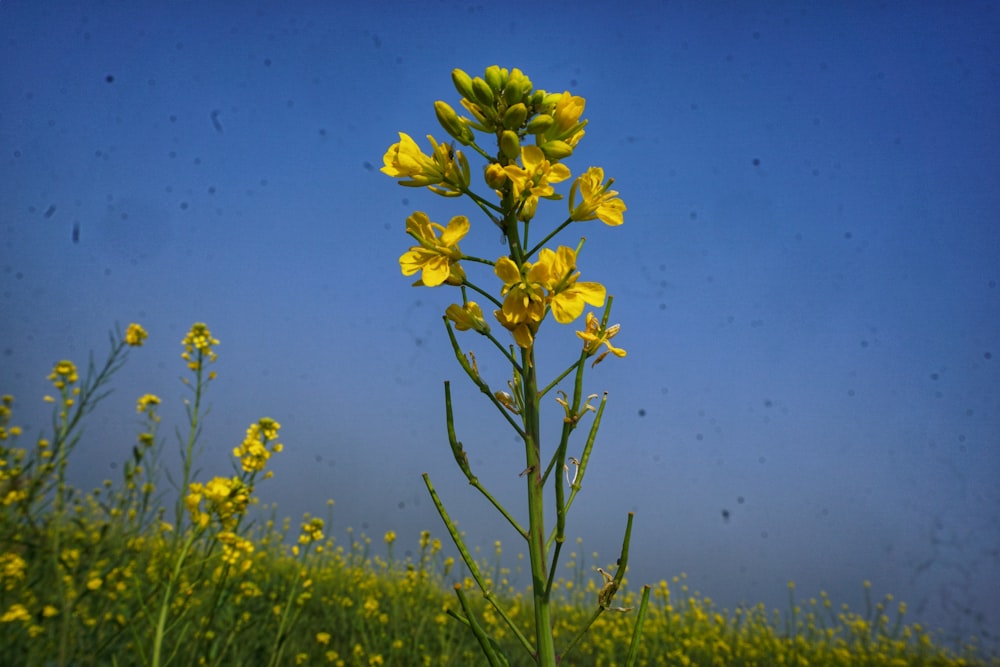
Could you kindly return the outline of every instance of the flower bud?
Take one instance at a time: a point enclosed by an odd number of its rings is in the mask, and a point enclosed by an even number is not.
[[[573,154],[573,148],[568,143],[558,140],[552,140],[539,145],[539,147],[547,159],[552,160],[561,160]]]
[[[506,129],[513,130],[519,128],[524,122],[527,116],[528,111],[526,106],[522,103],[517,103],[507,109],[503,117],[503,125]]]
[[[527,132],[531,134],[541,134],[548,130],[554,124],[554,119],[551,115],[545,114],[541,114],[532,119],[527,126]]]
[[[472,81],[474,96],[474,100],[486,107],[493,107],[495,102],[493,91],[487,83],[482,78],[476,77]]]
[[[452,79],[456,89],[461,96],[471,100],[474,99],[474,95],[471,77],[467,73],[460,69],[457,68],[452,71]]]
[[[496,65],[490,65],[485,71],[484,75],[486,82],[492,90],[498,93],[502,90],[507,80],[508,76],[507,70]]]
[[[434,106],[436,115],[439,122],[446,131],[450,135],[464,145],[469,145],[475,139],[471,129],[459,118],[453,108],[444,101],[435,101]]]
[[[496,190],[500,190],[507,179],[506,173],[503,167],[498,163],[495,162],[486,167],[484,174],[484,178],[488,186]]]
[[[504,157],[512,160],[517,158],[520,154],[520,143],[517,134],[510,130],[505,130],[502,134],[500,140],[500,149]]]

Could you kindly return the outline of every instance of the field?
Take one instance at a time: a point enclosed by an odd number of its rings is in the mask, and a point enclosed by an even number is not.
[[[476,587],[447,551],[451,547],[425,530],[407,560],[393,557],[397,537],[391,532],[376,539],[351,533],[343,545],[325,534],[334,506],[294,523],[278,519],[278,509],[257,507],[254,490],[268,479],[267,461],[282,452],[278,422],[265,417],[248,427],[243,442],[233,450],[233,473],[194,480],[193,465],[217,343],[204,325],[194,325],[185,340],[183,357],[190,372],[187,422],[179,428],[182,467],[170,476],[160,463],[163,446],[155,395],[139,396],[135,407],[144,421],[122,477],[88,493],[71,487],[66,480],[83,420],[109,391],[111,377],[146,336],[138,324],[113,334],[107,360],[80,373],[71,361],[58,362],[52,371],[53,431],[25,446],[13,396],[3,395],[0,411],[0,635],[5,665],[480,665],[482,652],[471,632],[460,622],[454,587]],[[905,621],[906,604],[887,598],[858,611],[835,607],[824,593],[801,600],[790,583],[787,609],[743,608],[726,611],[687,587],[683,575],[653,586],[640,649],[640,665],[1000,665],[1000,659],[982,657],[971,644],[955,651],[936,644],[930,631]],[[579,543],[556,587],[560,601],[554,616],[556,645],[560,653],[598,608],[597,555],[585,556]],[[635,611],[604,612],[560,662],[565,665],[613,665],[625,662]],[[526,636],[532,633],[531,597],[514,584],[524,573],[506,569],[499,542],[479,568]],[[532,659],[478,594],[469,594],[481,624],[496,639],[512,666],[532,664]],[[614,602],[624,608],[637,607],[636,593],[626,585]]]

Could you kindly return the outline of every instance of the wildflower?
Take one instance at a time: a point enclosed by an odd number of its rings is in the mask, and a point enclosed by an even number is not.
[[[137,404],[137,412],[142,413],[149,411],[152,415],[153,407],[160,404],[161,402],[160,398],[151,394],[145,394],[138,399]]]
[[[482,311],[479,305],[475,302],[466,302],[463,307],[457,304],[453,304],[448,307],[445,312],[447,318],[455,324],[455,328],[461,331],[472,329],[483,334],[490,332],[489,326],[484,319]]]
[[[580,120],[585,108],[586,100],[582,97],[573,95],[566,90],[559,98],[551,114],[554,122],[546,131],[544,137],[549,141],[563,141],[571,147],[575,147],[584,135],[583,127],[588,123]]]
[[[397,537],[395,532],[391,530],[385,533],[384,539],[387,545],[393,544]]]
[[[564,324],[571,322],[582,314],[585,303],[599,308],[603,305],[606,293],[604,286],[595,282],[577,282],[580,273],[576,271],[576,251],[566,246],[560,246],[557,251],[545,248],[540,251],[536,275],[549,292],[549,302],[553,315],[557,322]]]
[[[55,365],[53,370],[47,379],[53,382],[54,386],[58,389],[62,390],[68,385],[76,383],[79,379],[75,365],[72,361],[62,360]]]
[[[545,296],[543,287],[538,281],[539,277],[531,264],[526,262],[523,267],[523,272],[509,256],[498,259],[494,267],[494,272],[504,283],[501,293],[504,297],[502,308],[495,311],[495,315],[500,323],[512,333],[518,345],[524,349],[532,345],[534,334],[545,315]]]
[[[302,524],[302,532],[299,538],[299,543],[306,544],[319,541],[324,538],[323,530],[324,526],[324,521],[319,518],[311,518],[309,521]]]
[[[618,357],[623,357],[627,354],[624,349],[616,348],[611,344],[610,339],[617,335],[620,329],[620,324],[615,324],[602,329],[600,321],[593,313],[587,312],[585,330],[575,334],[584,341],[584,350],[588,356],[593,356],[603,344],[608,348],[593,362],[592,367],[600,362],[610,353]]]
[[[521,160],[523,167],[515,165],[509,165],[503,168],[513,185],[513,192],[515,199],[528,201],[533,200],[536,206],[538,197],[549,198],[558,198],[551,185],[565,180],[572,176],[569,168],[562,164],[552,164],[545,156],[541,149],[536,146],[524,146],[521,150]]]
[[[439,144],[431,135],[426,135],[433,147],[433,155],[426,155],[409,135],[399,132],[400,141],[390,147],[384,155],[382,172],[392,177],[407,180],[400,180],[400,185],[412,187],[427,187],[434,192],[443,196],[460,196],[470,183],[470,170],[467,160],[462,152],[454,150],[450,144],[443,143]]]
[[[421,271],[421,280],[414,284],[434,287],[447,282],[454,285],[461,284],[465,277],[464,272],[458,263],[462,256],[458,243],[469,231],[469,219],[464,216],[454,216],[446,227],[431,221],[425,213],[415,211],[406,221],[406,232],[419,242],[419,246],[414,246],[401,256],[399,261],[403,275],[412,275]]]
[[[206,324],[202,323],[194,323],[182,342],[186,351],[180,356],[187,361],[190,369],[196,371],[200,370],[205,361],[210,363],[216,361],[217,355],[212,348],[221,341],[212,337],[211,333]],[[192,357],[197,351],[197,358]]]
[[[4,613],[0,617],[0,623],[4,623],[18,621],[27,621],[31,620],[31,615],[23,604],[15,603]]]
[[[240,459],[242,469],[246,472],[258,472],[264,469],[268,460],[273,452],[279,452],[283,449],[281,443],[273,443],[269,451],[266,444],[277,438],[280,424],[269,418],[263,418],[256,423],[251,424],[248,428],[244,439],[240,446],[234,448],[232,455]]]
[[[329,644],[331,637],[330,633],[324,632],[320,632],[316,634],[316,639],[318,643],[325,645]]]
[[[615,179],[604,180],[604,173],[602,168],[592,167],[583,174],[577,178],[571,186],[568,203],[571,217],[574,221],[582,221],[598,219],[610,226],[617,226],[623,224],[623,213],[627,208],[622,200],[618,198],[618,192],[610,189]],[[576,195],[580,196],[581,201],[576,203]]]
[[[136,323],[132,323],[127,327],[124,339],[129,346],[137,347],[142,346],[143,342],[148,336],[147,332],[143,328],[142,326]]]

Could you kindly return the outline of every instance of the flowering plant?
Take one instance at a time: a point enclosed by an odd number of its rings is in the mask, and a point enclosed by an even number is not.
[[[534,641],[523,635],[491,590],[425,473],[426,486],[467,567],[486,598],[538,665],[553,665],[575,645],[591,625],[605,610],[630,611],[612,604],[626,570],[632,518],[630,513],[616,572],[600,571],[602,582],[593,616],[557,655],[553,641],[551,611],[554,574],[565,539],[566,515],[582,483],[608,395],[583,395],[583,377],[589,358],[593,367],[610,354],[623,358],[627,352],[611,343],[620,326],[608,324],[612,300],[601,283],[581,280],[577,262],[584,244],[549,246],[556,236],[576,222],[599,220],[609,226],[621,226],[626,207],[600,167],[591,167],[574,179],[564,160],[571,157],[585,133],[585,100],[568,92],[550,93],[536,88],[520,70],[490,66],[480,78],[456,68],[451,75],[467,116],[461,116],[445,101],[434,102],[438,122],[456,143],[440,142],[428,134],[432,152],[428,154],[406,133],[385,152],[383,172],[409,187],[424,187],[444,197],[468,197],[502,235],[508,253],[494,260],[465,254],[458,245],[471,230],[470,218],[459,214],[443,225],[418,210],[406,219],[406,232],[417,242],[398,259],[404,276],[418,276],[414,286],[459,288],[460,301],[445,308],[444,322],[457,359],[467,376],[489,399],[523,443],[528,516],[526,526],[500,503],[473,473],[463,446],[456,437],[449,382],[444,382],[448,439],[457,464],[471,484],[498,510],[527,544],[531,567],[535,633]],[[560,324],[574,323],[589,306],[604,309],[600,317],[587,310],[583,329],[575,334],[584,342],[578,356],[548,383],[540,386],[535,355],[537,334],[549,316]],[[512,369],[506,390],[495,390],[480,374],[474,354],[462,352],[455,331],[473,331],[488,340]],[[528,234],[540,225],[535,220],[540,200],[563,199],[553,186],[569,181],[568,216],[532,245]],[[455,588],[463,611],[452,615],[472,630],[491,666],[508,662],[473,614],[461,585]],[[553,391],[564,412],[559,443],[552,449],[543,451],[540,435],[541,401]],[[579,459],[568,454],[569,438],[587,412],[595,413]],[[481,195],[472,190],[472,171],[463,147],[480,155],[486,162],[482,174],[489,194]],[[488,289],[468,277],[465,267],[489,266],[499,283]],[[508,342],[495,334],[479,302],[470,299],[470,292],[492,304],[495,321],[511,335]],[[634,663],[649,591],[645,586],[629,653],[629,664]],[[555,527],[546,532],[545,487],[553,482]],[[574,383],[568,392],[557,388],[572,375]]]

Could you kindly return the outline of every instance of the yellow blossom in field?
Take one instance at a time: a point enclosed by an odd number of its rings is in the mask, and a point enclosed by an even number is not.
[[[504,167],[504,171],[513,184],[513,192],[515,200],[533,201],[537,206],[537,198],[557,198],[551,185],[568,179],[571,175],[569,168],[559,162],[554,164],[547,160],[541,149],[536,146],[522,146],[521,151],[521,162],[523,166],[511,165]]]
[[[484,318],[480,306],[475,302],[470,301],[461,306],[457,304],[453,304],[448,307],[445,312],[447,318],[454,323],[457,330],[462,331],[471,329],[481,333],[488,333],[490,329]]]
[[[54,386],[60,390],[69,385],[76,383],[79,379],[75,365],[72,361],[66,360],[62,360],[55,365],[53,370],[47,379],[53,382]]]
[[[103,585],[103,580],[99,577],[94,576],[88,580],[86,585],[89,590],[93,591],[98,589]]]
[[[421,280],[415,284],[433,287],[446,283],[458,285],[463,282],[465,275],[459,263],[462,256],[458,243],[469,231],[470,225],[468,218],[464,216],[456,216],[451,219],[446,227],[431,221],[425,213],[417,211],[406,219],[406,232],[418,242],[419,246],[413,246],[399,258],[402,274],[408,276],[421,272]]]
[[[606,294],[605,286],[595,282],[577,282],[580,273],[576,270],[576,251],[566,246],[560,246],[556,252],[544,247],[540,252],[538,261],[533,267],[534,274],[538,280],[549,292],[549,302],[553,315],[557,322],[564,324],[571,322],[581,315],[586,303],[599,308],[603,305]]]
[[[6,623],[18,621],[27,621],[31,620],[31,615],[23,604],[15,603],[10,606],[7,611],[0,615],[0,623]]]
[[[470,171],[468,162],[461,150],[456,151],[451,144],[437,142],[431,135],[426,135],[433,148],[433,155],[424,154],[414,140],[407,134],[399,132],[400,141],[389,148],[383,157],[384,165],[380,171],[394,178],[405,179],[399,181],[400,185],[415,187],[426,187],[443,196],[459,196],[470,185]]]
[[[153,407],[160,405],[161,401],[159,397],[151,394],[145,394],[138,399],[137,404],[137,412],[142,413],[149,411],[151,412]]]
[[[329,644],[331,637],[330,633],[326,632],[320,632],[316,634],[316,639],[318,643],[325,645]]]
[[[495,315],[500,323],[512,333],[518,345],[523,348],[531,347],[535,333],[545,314],[545,297],[543,285],[538,281],[541,277],[530,263],[525,263],[523,271],[508,257],[500,257],[495,264],[494,272],[504,285],[500,293],[505,297],[501,309],[495,311]]]
[[[623,213],[627,208],[622,200],[618,197],[618,192],[610,189],[614,179],[608,179],[605,183],[603,169],[596,167],[592,167],[582,175],[577,178],[571,187],[568,202],[571,220],[580,221],[598,219],[610,226],[617,226],[623,224]],[[576,201],[578,194],[580,199],[579,203]]]
[[[587,312],[585,330],[575,334],[584,341],[584,351],[590,356],[594,355],[604,344],[607,348],[591,365],[595,365],[601,361],[610,353],[618,357],[626,357],[626,350],[614,347],[609,340],[616,336],[620,329],[620,325],[616,324],[609,326],[602,330],[600,321],[593,313]]]
[[[549,140],[559,140],[564,141],[572,147],[576,146],[585,133],[582,128],[586,125],[586,121],[581,121],[581,117],[585,109],[586,102],[585,98],[573,95],[567,91],[560,96],[552,113],[554,124],[545,132],[545,138]]]
[[[0,571],[3,575],[3,585],[5,590],[14,590],[17,583],[24,578],[27,567],[27,562],[16,553],[5,553],[0,556]]]
[[[243,443],[233,450],[233,455],[240,460],[242,468],[245,472],[258,472],[264,469],[268,460],[273,452],[279,452],[283,449],[281,443],[271,443],[271,449],[266,448],[267,443],[276,439],[281,425],[273,419],[264,417],[248,427]]]
[[[136,323],[130,323],[126,330],[124,339],[127,345],[135,347],[142,346],[143,342],[148,336],[147,332],[143,328],[142,326]]]
[[[302,524],[302,532],[298,540],[300,544],[307,544],[319,541],[324,538],[323,530],[324,526],[324,520],[315,517]]]
[[[387,545],[390,545],[394,543],[396,539],[396,533],[391,530],[385,533],[384,539]]]
[[[187,361],[191,370],[199,370],[205,362],[210,363],[216,361],[217,355],[212,348],[221,342],[213,336],[205,323],[194,323],[182,341],[185,350],[181,357]]]

